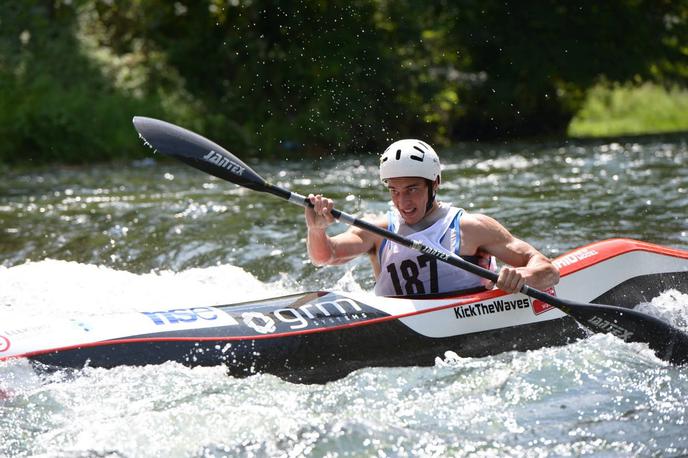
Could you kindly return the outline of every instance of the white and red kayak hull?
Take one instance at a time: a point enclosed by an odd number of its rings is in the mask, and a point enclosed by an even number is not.
[[[62,367],[141,365],[176,361],[189,366],[226,364],[229,374],[240,376],[260,372],[271,373],[290,380],[308,382],[334,380],[360,367],[430,365],[448,350],[465,357],[479,357],[515,350],[520,351],[564,344],[585,335],[584,330],[560,310],[521,294],[507,294],[494,290],[418,298],[390,298],[330,291],[311,292],[238,304],[153,310],[99,316],[62,322],[33,323],[7,328],[0,324],[0,359],[27,358],[40,365]],[[590,244],[559,257],[555,261],[561,272],[561,280],[553,294],[570,300],[630,307],[649,301],[670,288],[688,294],[688,252],[626,239],[614,239]]]

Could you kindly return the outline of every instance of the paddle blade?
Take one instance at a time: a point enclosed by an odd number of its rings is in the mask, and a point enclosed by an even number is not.
[[[583,325],[595,332],[609,333],[621,338],[625,341],[647,343],[659,358],[675,364],[688,364],[688,334],[670,324],[650,315],[634,310],[599,304],[581,304],[559,298],[560,302],[558,307],[573,317]]]
[[[133,118],[133,123],[141,138],[154,150],[177,159],[193,167],[220,178],[244,187],[263,192],[266,191],[266,181],[239,159],[222,147],[202,136],[183,128],[167,122],[151,118],[137,116]]]

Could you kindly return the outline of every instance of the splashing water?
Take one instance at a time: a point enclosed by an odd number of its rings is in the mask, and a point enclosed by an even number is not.
[[[146,274],[136,274],[104,267],[57,260],[45,260],[37,262],[31,262],[10,268],[0,267],[0,314],[6,319],[21,313],[21,319],[42,317],[55,318],[69,314],[99,314],[137,310],[148,310],[164,306],[215,305],[252,299],[290,293],[278,283],[265,284],[240,268],[230,265],[188,269],[180,272],[163,271]]]
[[[635,309],[654,316],[675,326],[685,332],[688,332],[688,294],[683,293],[674,289],[670,289],[661,293],[658,297],[652,299],[651,302],[639,304]]]

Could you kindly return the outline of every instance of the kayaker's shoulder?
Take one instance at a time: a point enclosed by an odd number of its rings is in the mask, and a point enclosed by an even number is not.
[[[465,211],[461,217],[461,231],[466,235],[480,235],[484,236],[488,234],[500,234],[505,235],[509,232],[504,226],[495,219],[485,214],[479,213],[470,213]]]
[[[476,213],[463,210],[463,213],[461,217],[461,223],[464,224],[483,226],[493,224],[497,224],[501,225],[496,219],[486,214],[482,213]]]
[[[462,228],[472,228],[478,229],[482,227],[488,226],[494,222],[496,222],[494,219],[484,214],[479,213],[475,213],[469,212],[464,210],[461,216],[461,224]]]

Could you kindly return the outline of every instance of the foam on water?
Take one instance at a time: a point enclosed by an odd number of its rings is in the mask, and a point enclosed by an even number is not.
[[[243,269],[229,265],[190,269],[181,272],[161,271],[141,275],[100,266],[48,259],[37,262],[31,262],[8,268],[0,266],[0,319],[28,319],[38,316],[47,318],[75,314],[87,314],[91,315],[134,310],[148,310],[160,307],[217,305],[290,293],[280,282],[268,284],[261,282]]]
[[[674,289],[670,289],[662,293],[658,296],[654,298],[648,303],[642,303],[637,306],[636,310],[644,312],[657,317],[677,327],[685,332],[688,332],[688,294],[682,293]]]
[[[0,451],[11,456],[38,454],[140,456],[478,456],[530,456],[598,454],[615,455],[650,455],[659,451],[674,455],[688,452],[688,372],[662,363],[640,345],[628,345],[608,335],[597,335],[569,346],[476,359],[445,355],[434,368],[374,368],[359,370],[340,380],[323,385],[292,385],[267,374],[241,379],[227,377],[221,367],[192,369],[172,363],[155,366],[65,371],[46,376],[42,383],[20,391],[0,405]]]

